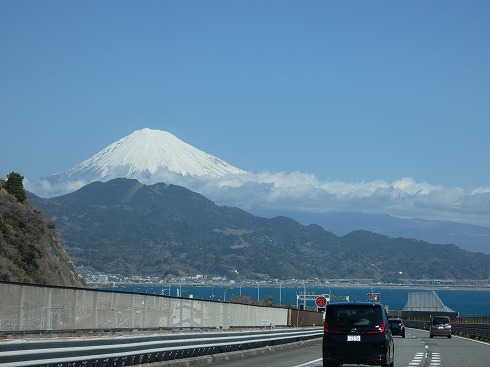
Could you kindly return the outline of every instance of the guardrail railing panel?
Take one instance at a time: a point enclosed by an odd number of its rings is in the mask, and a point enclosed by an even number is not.
[[[102,364],[108,366],[116,366],[126,360],[131,364],[149,363],[159,360],[167,360],[194,357],[205,354],[214,354],[283,344],[303,340],[319,339],[323,334],[323,329],[319,328],[310,329],[275,330],[248,332],[236,332],[166,335],[142,337],[116,338],[41,341],[32,343],[24,341],[4,342],[0,347],[0,367],[33,367],[50,366],[65,367],[78,365],[95,366]]]

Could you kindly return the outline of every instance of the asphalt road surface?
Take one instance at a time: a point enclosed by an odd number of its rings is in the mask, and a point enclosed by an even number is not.
[[[490,367],[490,344],[454,336],[452,338],[440,337],[429,338],[428,331],[408,328],[405,339],[395,335],[395,367]],[[305,345],[285,350],[271,350],[262,354],[236,359],[232,358],[228,360],[207,364],[207,366],[220,367],[322,367],[321,340],[311,345]]]

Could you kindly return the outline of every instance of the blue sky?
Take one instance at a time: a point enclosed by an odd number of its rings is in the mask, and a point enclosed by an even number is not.
[[[16,170],[32,181],[69,168],[119,139],[145,127],[168,131],[182,140],[247,171],[291,174],[297,172],[309,174],[322,183],[342,183],[353,186],[380,181],[389,185],[400,182],[416,187],[442,187],[440,195],[463,190],[465,200],[480,202],[478,208],[464,210],[490,219],[490,210],[481,206],[490,202],[490,38],[490,1],[199,1],[46,1],[4,0],[0,4],[0,110],[2,154],[0,176]],[[471,196],[476,189],[484,198]]]

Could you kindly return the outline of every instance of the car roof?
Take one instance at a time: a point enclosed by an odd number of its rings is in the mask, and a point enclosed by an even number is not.
[[[334,302],[336,303],[331,303],[327,305],[327,309],[329,307],[343,307],[347,306],[354,307],[381,307],[383,306],[379,303],[375,302]]]

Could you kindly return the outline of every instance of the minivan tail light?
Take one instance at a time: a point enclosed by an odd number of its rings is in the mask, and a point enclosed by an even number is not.
[[[386,324],[385,323],[381,323],[379,326],[380,333],[384,333],[386,328]]]
[[[373,334],[384,333],[386,329],[386,324],[384,323],[380,323],[379,326],[375,326],[378,328],[375,330],[367,331],[367,334]]]
[[[342,332],[340,330],[336,330],[330,329],[327,322],[325,320],[324,325],[324,333],[325,333],[341,334]]]

